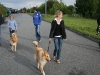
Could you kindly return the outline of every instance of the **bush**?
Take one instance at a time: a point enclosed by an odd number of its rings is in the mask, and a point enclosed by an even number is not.
[[[4,21],[5,20],[6,14],[6,10],[4,6],[0,4],[0,12],[3,16]]]

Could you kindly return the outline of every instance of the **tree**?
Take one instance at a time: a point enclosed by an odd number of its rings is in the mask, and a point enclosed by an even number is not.
[[[98,0],[98,2],[97,6],[98,6],[97,10],[97,14],[100,14],[100,0]]]
[[[64,13],[62,14],[66,14],[70,12],[72,15],[73,11],[74,6],[69,6],[69,8],[67,10],[67,6],[68,5],[64,4],[63,0],[57,1],[59,0],[47,0],[47,14],[51,14],[54,15],[57,10],[60,10]],[[43,3],[39,8],[38,6],[39,11],[44,14],[45,12],[45,3]]]
[[[43,14],[45,13],[45,4],[43,3],[39,8],[38,6],[38,10]]]
[[[6,16],[6,7],[4,5],[0,4],[0,12],[3,16],[4,20]]]
[[[62,14],[67,14],[67,7],[63,2],[63,0],[60,0],[60,10],[64,13]]]
[[[58,9],[59,11],[60,5],[59,3],[54,3],[52,8],[50,9],[50,13],[52,14],[56,14],[55,13]]]
[[[74,12],[74,6],[73,5],[69,5],[67,8],[67,14],[69,14],[69,16],[72,16]]]
[[[76,0],[75,9],[76,7],[76,12],[84,17],[93,18],[97,15],[97,13],[98,5],[97,7],[98,3],[99,0]]]
[[[50,11],[53,6],[57,1],[58,4],[58,1],[56,0],[48,0],[47,3],[47,13],[50,14],[52,12]]]

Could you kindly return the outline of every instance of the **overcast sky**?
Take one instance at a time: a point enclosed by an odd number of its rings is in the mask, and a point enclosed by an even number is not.
[[[15,9],[19,9],[24,7],[29,8],[35,6],[40,6],[43,2],[44,4],[45,0],[0,0],[0,3],[8,7],[14,8]],[[67,5],[74,5],[75,1],[76,0],[63,0],[63,2]]]

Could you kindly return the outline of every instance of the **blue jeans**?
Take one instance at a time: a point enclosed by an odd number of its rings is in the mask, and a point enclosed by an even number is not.
[[[0,26],[0,45],[1,43],[1,24]]]
[[[33,25],[35,26],[35,30],[36,38],[37,41],[41,40],[40,29],[40,25]]]
[[[59,60],[61,55],[62,43],[62,39],[63,41],[62,37],[54,37],[54,42],[55,48],[53,54],[53,56],[56,56],[57,54],[57,60]]]

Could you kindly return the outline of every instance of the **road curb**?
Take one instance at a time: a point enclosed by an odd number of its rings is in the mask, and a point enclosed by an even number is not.
[[[66,29],[75,33],[84,37],[97,43],[100,41],[88,35],[82,33],[74,30],[66,26]],[[52,23],[45,20],[42,20],[46,22],[50,23]]]

